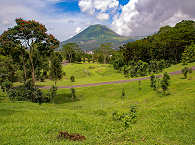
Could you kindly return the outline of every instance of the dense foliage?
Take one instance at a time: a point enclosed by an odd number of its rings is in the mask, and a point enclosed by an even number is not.
[[[120,52],[118,53],[122,53],[123,62],[119,57],[113,62],[114,68],[119,69],[124,66],[124,72],[129,76],[133,77],[146,75],[152,73],[156,73],[161,72],[164,68],[168,67],[172,64],[180,63],[183,59],[184,62],[193,62],[195,55],[194,51],[195,33],[195,21],[183,21],[179,23],[174,27],[166,26],[161,28],[157,33],[141,40],[138,40],[134,42],[130,42],[120,47]]]
[[[16,24],[17,25],[12,28],[10,28],[6,31],[0,36],[0,45],[3,49],[2,50],[2,54],[12,56],[13,59],[17,59],[19,64],[23,67],[22,69],[24,73],[24,80],[27,80],[27,76],[29,72],[34,86],[36,79],[36,75],[35,75],[37,67],[40,67],[40,63],[43,61],[38,60],[45,58],[50,55],[53,51],[53,50],[59,46],[59,42],[53,35],[49,34],[47,34],[47,30],[44,25],[40,24],[40,23],[33,20],[26,21],[20,18],[16,18]],[[41,67],[42,69],[46,67]],[[36,64],[38,63],[39,65]]]
[[[62,45],[62,49],[64,56],[65,59],[69,61],[69,63],[76,62],[81,62],[81,58],[82,58],[84,54],[83,52],[76,43],[68,43],[64,45]]]
[[[50,102],[50,96],[44,95],[41,90],[36,87],[35,82],[37,80],[44,81],[44,79],[49,78],[55,81],[61,79],[63,74],[62,69],[62,56],[58,53],[53,51],[59,46],[59,41],[52,35],[47,33],[45,26],[36,21],[32,20],[27,21],[20,18],[18,18],[14,27],[10,28],[6,31],[0,36],[0,86],[7,95],[11,100],[17,100],[21,101],[26,100],[38,103],[46,102]],[[12,83],[18,81],[23,82],[21,86],[13,87]]]
[[[113,112],[112,116],[113,118],[113,120],[118,121],[120,121],[122,125],[122,126],[126,128],[131,126],[131,125],[136,123],[137,120],[136,119],[137,116],[136,113],[137,112],[136,107],[137,106],[133,105],[129,107],[131,108],[130,109],[129,112],[125,113],[123,112],[119,112],[117,111]]]

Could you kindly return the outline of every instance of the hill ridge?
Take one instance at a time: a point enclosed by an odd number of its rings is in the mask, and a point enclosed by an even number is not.
[[[128,37],[122,36],[118,34],[112,30],[110,29],[105,25],[97,24],[93,24],[95,25],[91,25],[76,35],[71,38],[67,40],[62,42],[61,45],[69,43],[77,43],[80,47],[81,49],[86,50],[92,50],[98,48],[102,43],[106,43],[107,42],[112,43],[114,49],[116,49],[121,45],[125,43],[134,41],[139,39],[139,37]]]

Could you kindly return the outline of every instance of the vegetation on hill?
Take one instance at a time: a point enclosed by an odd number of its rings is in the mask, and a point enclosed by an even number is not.
[[[97,24],[99,25],[94,25],[90,26],[80,33],[68,40],[61,43],[61,45],[63,45],[67,43],[74,43],[78,44],[81,49],[86,50],[91,50],[96,49],[103,43],[112,43],[113,48],[118,48],[120,45],[129,41],[134,41],[140,38],[138,37],[127,37],[121,36],[116,33],[105,26],[103,25]]]
[[[195,73],[192,68],[195,63],[195,21],[183,21],[179,23],[174,27],[165,26],[160,29],[158,33],[138,41],[128,43],[120,47],[120,50],[113,50],[109,42],[110,40],[125,41],[122,37],[103,26],[99,25],[92,26],[79,35],[74,37],[75,41],[81,38],[86,42],[90,36],[92,42],[97,35],[96,41],[102,42],[103,38],[106,42],[102,44],[92,53],[87,53],[81,50],[76,43],[68,43],[63,46],[63,51],[53,51],[59,46],[59,42],[54,36],[47,33],[47,29],[41,24],[33,20],[27,21],[20,19],[16,19],[16,25],[3,33],[0,37],[0,129],[0,144],[74,144],[133,144],[137,145],[144,144],[195,144],[194,140],[195,136],[195,104],[194,100],[195,92]],[[151,77],[139,78],[132,82],[122,81],[126,77],[142,77],[147,75]],[[181,70],[183,74],[170,76],[168,72],[176,71]],[[101,86],[91,87],[88,83],[96,83],[102,81]],[[74,84],[88,84],[83,88],[74,88]],[[63,59],[69,59],[70,64],[62,66]],[[47,86],[51,86],[49,90],[44,90],[40,89],[40,85]],[[57,86],[69,86],[70,89],[58,89]],[[116,80],[122,80],[115,82],[103,83]],[[157,75],[163,72],[163,76]],[[119,85],[120,82],[127,82]]]
[[[44,81],[44,79],[49,78],[55,81],[61,79],[63,73],[62,70],[62,58],[60,53],[54,51],[59,45],[59,41],[52,35],[47,33],[45,26],[36,21],[32,20],[27,21],[20,18],[15,19],[16,23],[14,27],[10,28],[6,31],[0,36],[0,62],[1,66],[0,77],[0,85],[4,92],[6,92],[9,97],[13,100],[28,100],[34,102],[38,102],[40,103],[45,100],[49,101],[42,93],[40,89],[34,84],[38,80]],[[23,83],[21,86],[13,87],[12,83],[19,81]],[[5,64],[9,62],[9,65]]]
[[[152,73],[156,73],[163,70],[164,68],[168,67],[172,64],[179,64],[182,60],[187,59],[184,61],[192,62],[194,61],[195,49],[194,43],[195,41],[195,21],[182,21],[173,27],[167,26],[163,27],[155,34],[146,38],[134,42],[130,42],[120,47],[120,51],[118,51],[118,55],[115,55],[115,58],[113,62],[114,67],[119,70],[123,69],[125,74],[132,77],[146,75]]]
[[[138,87],[138,82],[134,82],[123,84],[119,84],[82,88],[76,89],[77,100],[72,103],[71,92],[69,89],[64,89],[58,90],[57,95],[54,100],[54,104],[44,104],[40,105],[28,102],[11,102],[3,98],[1,93],[0,112],[0,133],[1,144],[8,144],[12,145],[19,144],[41,144],[62,145],[66,144],[70,145],[91,144],[100,144],[127,145],[132,144],[136,145],[155,144],[164,145],[162,144],[170,145],[174,144],[181,145],[191,145],[195,144],[194,140],[195,136],[195,104],[194,100],[195,92],[195,73],[193,72],[191,80],[183,79],[183,75],[172,76],[170,81],[169,96],[164,96],[150,88],[150,80],[141,81],[141,91]],[[128,113],[130,109],[130,106],[136,106],[136,123],[130,123],[130,127],[125,127],[122,121],[113,119],[112,114],[115,112],[124,113]],[[86,140],[81,142],[77,141],[72,141],[64,139],[58,139],[57,137],[60,131],[71,133],[69,134],[78,133],[86,137]],[[123,100],[121,100],[121,93],[124,88],[125,92],[125,96]]]

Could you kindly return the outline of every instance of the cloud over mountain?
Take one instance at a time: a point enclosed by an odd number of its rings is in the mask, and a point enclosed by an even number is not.
[[[65,40],[69,38],[82,30],[90,25],[97,24],[101,24],[106,25],[110,27],[116,32],[122,35],[132,36],[141,35],[145,35],[150,34],[157,31],[161,26],[168,25],[174,25],[178,22],[182,20],[189,19],[195,20],[195,0],[128,0],[109,0],[0,0],[0,33],[1,33],[8,28],[13,26],[15,24],[14,19],[17,17],[21,17],[25,19],[34,19],[41,22],[48,28],[49,32],[53,34],[60,40]],[[68,12],[66,8],[70,8]],[[124,2],[122,7],[122,1]],[[60,6],[62,7],[57,7],[56,5]],[[74,11],[76,8],[76,12]]]
[[[122,12],[114,17],[113,19],[112,26],[113,29],[120,34],[127,35],[144,35],[149,34],[158,30],[160,26],[167,25],[174,25],[178,22],[185,19],[191,19],[195,20],[195,0],[130,0],[129,3],[122,7]]]
[[[100,20],[108,20],[110,16],[111,15],[116,12],[116,11],[119,6],[119,1],[117,0],[103,0],[105,1],[99,0],[79,0],[79,5],[81,9],[81,11],[87,13],[91,15],[96,15],[96,18]]]
[[[85,14],[81,13],[73,13],[75,14],[64,12],[59,11],[59,9],[55,7],[55,4],[62,1],[68,1],[70,2],[74,0],[0,0],[0,34],[8,28],[13,26],[14,24],[15,26],[15,21],[14,21],[17,17],[21,17],[25,19],[33,19],[39,21],[46,26],[49,32],[53,34],[61,41],[65,40],[76,34],[76,28],[78,34],[78,27],[82,29],[83,29],[89,26],[89,25],[99,23],[99,21],[95,18],[91,16],[86,16]]]

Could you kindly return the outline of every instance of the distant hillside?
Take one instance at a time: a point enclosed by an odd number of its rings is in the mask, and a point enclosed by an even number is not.
[[[61,43],[61,45],[68,43],[77,43],[80,47],[82,49],[86,50],[90,50],[98,48],[102,43],[108,42],[112,43],[113,47],[114,48],[116,49],[117,48],[124,43],[137,40],[144,37],[127,37],[121,36],[108,28],[106,26],[98,24],[99,25],[92,25],[87,28],[83,31],[76,35],[70,39]]]

